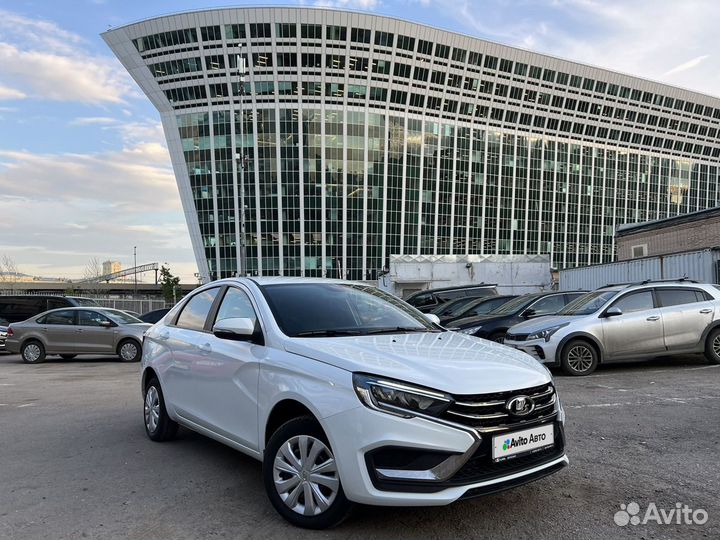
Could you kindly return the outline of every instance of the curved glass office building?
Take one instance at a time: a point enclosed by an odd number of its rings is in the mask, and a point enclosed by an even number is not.
[[[237,274],[244,249],[247,274],[325,276],[372,280],[388,264],[390,254],[549,254],[558,268],[611,261],[614,257],[614,229],[621,224],[662,218],[718,205],[720,99],[626,75],[386,17],[323,9],[297,8],[240,8],[199,11],[156,18],[107,31],[104,39],[160,112],[200,272],[206,279]],[[241,234],[241,204],[245,206],[245,235]],[[243,81],[238,65],[248,65]]]

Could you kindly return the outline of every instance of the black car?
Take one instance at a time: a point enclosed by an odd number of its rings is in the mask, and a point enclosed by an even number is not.
[[[148,312],[137,317],[142,321],[146,323],[155,324],[165,316],[170,310],[170,308],[163,308]]]
[[[458,312],[470,304],[477,301],[479,299],[472,297],[461,297],[443,303],[431,310],[430,313],[437,315],[442,321],[442,318]],[[487,298],[493,298],[492,296]]]
[[[486,315],[504,304],[517,297],[516,295],[500,295],[498,296],[472,299],[457,306],[453,305],[451,309],[438,308],[443,311],[443,315],[436,313],[440,318],[441,325],[445,326],[459,319]],[[450,306],[451,302],[446,305]]]
[[[36,295],[9,295],[7,296],[0,296],[0,318],[7,320],[10,323],[21,322],[41,313],[52,309],[68,307],[80,307],[89,306],[98,307],[98,304],[94,300],[87,298],[68,296]]]
[[[5,352],[6,349],[5,344],[7,337],[7,327],[9,326],[9,322],[1,317],[0,319],[0,352]]]
[[[574,292],[570,293],[556,292],[547,292],[522,295],[506,303],[484,316],[463,318],[456,320],[450,325],[451,329],[464,333],[502,343],[509,328],[527,319],[554,314],[570,302],[582,295],[586,292]]]
[[[428,313],[443,304],[455,299],[466,297],[470,297],[477,298],[497,295],[496,284],[480,284],[476,285],[468,285],[433,289],[416,292],[404,300],[419,310],[424,313]]]

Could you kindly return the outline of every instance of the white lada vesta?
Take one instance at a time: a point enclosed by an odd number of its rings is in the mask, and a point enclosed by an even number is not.
[[[445,330],[406,303],[369,285],[341,281],[297,278],[245,278],[216,281],[194,291],[146,334],[143,350],[142,381],[146,433],[154,441],[172,439],[180,424],[261,460],[266,492],[273,506],[287,520],[302,527],[325,528],[339,523],[356,503],[397,506],[445,505],[454,501],[518,486],[556,472],[567,464],[563,431],[564,413],[548,370],[525,353],[491,342]]]

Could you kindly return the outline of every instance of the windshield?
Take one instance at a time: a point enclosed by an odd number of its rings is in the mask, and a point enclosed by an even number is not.
[[[594,291],[581,296],[568,304],[556,314],[558,315],[588,315],[600,309],[612,298],[617,294],[618,290],[605,290],[603,291]]]
[[[118,324],[130,324],[141,323],[144,322],[135,317],[123,311],[106,309],[107,310],[99,310],[99,312],[111,319],[114,322]]]
[[[534,294],[532,295],[526,295],[520,296],[496,308],[488,313],[489,316],[513,314],[523,309],[528,304],[541,296],[541,295]]]
[[[471,302],[475,301],[477,299],[470,297],[452,300],[438,307],[430,312],[441,317],[446,316],[453,315],[460,312],[461,310]]]
[[[91,299],[85,298],[76,298],[74,299],[75,301],[77,306],[98,306],[97,302]]]
[[[391,333],[441,331],[401,300],[374,287],[360,284],[330,282],[332,283],[309,283],[266,285],[261,289],[281,330],[289,337],[313,337]]]

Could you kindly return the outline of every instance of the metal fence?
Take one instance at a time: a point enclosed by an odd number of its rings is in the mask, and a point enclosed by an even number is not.
[[[141,314],[158,309],[168,308],[172,307],[173,303],[168,303],[163,300],[155,299],[117,299],[97,297],[93,298],[100,306],[128,311],[132,311]]]

